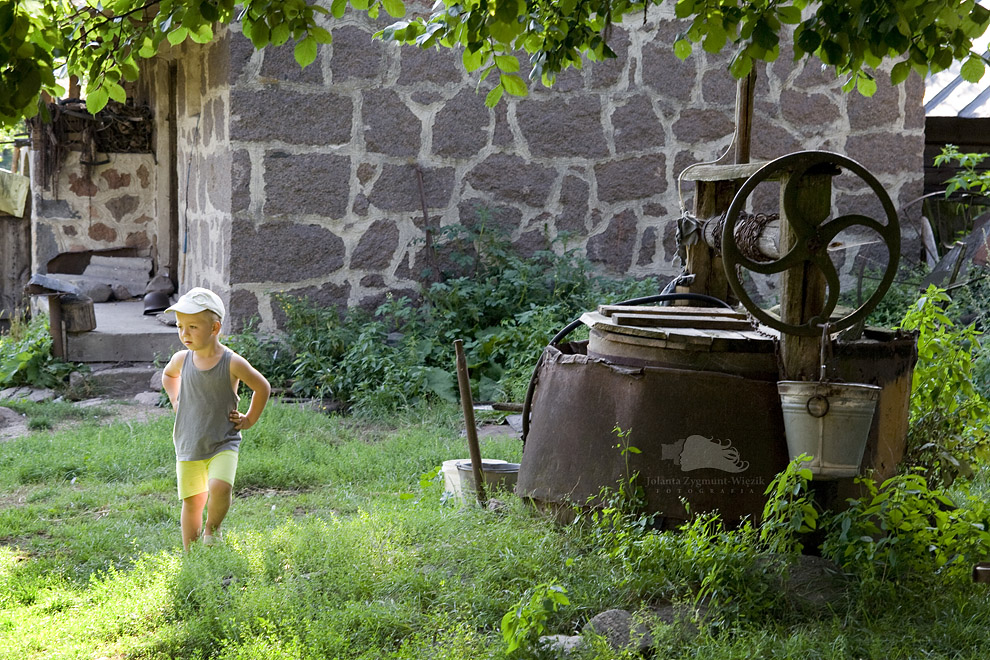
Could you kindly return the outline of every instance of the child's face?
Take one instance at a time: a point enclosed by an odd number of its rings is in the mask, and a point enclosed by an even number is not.
[[[214,320],[213,316],[208,310],[194,314],[176,312],[178,334],[181,341],[188,348],[195,351],[200,350],[210,345],[214,337],[219,333],[220,323]]]

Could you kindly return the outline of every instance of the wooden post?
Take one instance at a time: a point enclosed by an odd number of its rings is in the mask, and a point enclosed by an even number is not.
[[[680,290],[713,296],[727,302],[732,296],[725,274],[721,258],[712,248],[702,241],[686,247],[686,271],[695,275],[694,282]],[[696,181],[694,216],[699,219],[717,219],[728,207],[741,184],[740,180],[731,179],[716,181]]]
[[[61,304],[60,295],[56,294],[48,296],[49,305],[48,306],[50,333],[52,340],[52,355],[63,360],[66,360]]]
[[[755,62],[754,67],[746,77],[738,81],[737,85],[736,108],[736,122],[735,163],[740,164],[750,163],[750,156],[756,77]]]
[[[823,274],[809,261],[781,273],[780,291],[781,309],[780,317],[783,323],[794,325],[803,325],[823,311],[826,300],[826,282]],[[785,174],[781,180],[781,219],[780,254],[786,254],[797,240],[791,228],[783,202],[783,193],[788,185],[797,186],[796,206],[793,210],[805,224],[820,225],[831,212],[832,177],[835,172],[806,174],[793,181],[790,174]],[[821,335],[811,336],[781,335],[781,352],[782,380],[814,380],[818,378],[820,365]]]
[[[473,474],[475,481],[477,500],[483,507],[487,502],[484,486],[484,478],[482,466],[482,461],[473,411],[473,403],[467,365],[462,340],[454,340],[459,389],[465,423]]]
[[[696,166],[685,172],[683,179],[696,182],[693,216],[700,221],[715,221],[728,209],[736,193],[744,181],[755,173],[763,164],[756,164],[726,165],[709,164]],[[685,267],[687,272],[695,275],[694,283],[677,288],[678,292],[688,292],[710,295],[731,303],[735,299],[728,284],[720,254],[703,240],[685,247],[686,256]]]

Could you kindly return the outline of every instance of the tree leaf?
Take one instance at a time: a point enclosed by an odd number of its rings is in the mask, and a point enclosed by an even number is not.
[[[267,45],[270,41],[270,29],[267,23],[263,20],[260,20],[253,23],[250,32],[249,36],[255,48],[260,49]]]
[[[211,25],[207,23],[204,23],[195,30],[190,30],[189,35],[192,40],[196,43],[203,44],[207,43],[213,39],[213,33]]]
[[[168,42],[174,46],[181,44],[186,38],[189,32],[187,28],[183,27],[180,27],[168,33],[167,38]]]
[[[313,26],[309,28],[309,32],[316,40],[319,44],[328,44],[332,43],[332,34],[327,30],[319,26]]]
[[[126,103],[126,93],[123,87],[117,83],[108,83],[104,86],[107,90],[109,98],[119,103]]]
[[[272,27],[270,37],[272,45],[278,46],[284,44],[289,38],[291,34],[291,29],[288,23],[282,22]]]
[[[500,84],[491,90],[486,96],[485,105],[490,108],[495,107],[503,95],[504,89]]]
[[[101,87],[87,91],[86,98],[86,103],[87,111],[91,114],[96,114],[104,108],[108,102],[109,96],[108,92],[105,87]]]
[[[795,6],[778,6],[776,9],[778,18],[782,23],[789,24],[797,24],[801,22],[801,12],[799,8]]]
[[[528,88],[525,82],[520,76],[513,74],[500,74],[500,83],[511,96],[524,97],[528,95]]]
[[[310,64],[316,59],[318,48],[318,44],[315,38],[310,35],[297,43],[294,49],[294,57],[300,67],[304,68]]]
[[[912,69],[910,63],[906,61],[902,61],[897,63],[892,67],[890,76],[892,85],[896,85],[905,81],[910,74]]]
[[[972,83],[976,83],[981,80],[985,72],[985,64],[981,57],[971,56],[962,65],[960,71],[961,77],[966,81]]]
[[[462,54],[462,64],[467,72],[473,72],[480,68],[484,63],[487,58],[485,54],[480,48],[472,53],[469,49],[465,48]]]
[[[345,13],[347,4],[347,0],[333,0],[331,7],[331,13],[333,17],[338,19],[343,17]]]
[[[857,90],[863,97],[871,97],[877,92],[877,83],[873,78],[865,74],[861,73],[857,76],[856,85]]]
[[[383,0],[383,4],[386,12],[393,18],[402,18],[406,12],[404,3],[400,0]]]
[[[675,41],[673,48],[675,56],[682,60],[686,60],[691,54],[692,48],[691,42],[683,38]]]
[[[501,71],[508,73],[518,72],[520,69],[520,65],[518,60],[515,56],[509,55],[495,55],[495,63]]]

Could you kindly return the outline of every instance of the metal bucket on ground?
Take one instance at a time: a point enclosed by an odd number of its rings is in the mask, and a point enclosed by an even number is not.
[[[520,464],[516,463],[509,463],[505,461],[482,459],[482,472],[486,493],[491,494],[500,490],[513,492],[517,483]],[[476,489],[471,459],[457,461],[456,467],[459,478],[459,489],[462,497],[474,494]]]
[[[781,402],[787,447],[791,460],[805,453],[813,458],[806,465],[814,475],[825,478],[851,477],[858,474],[864,454],[881,388],[873,385],[806,381],[779,381],[778,386]]]

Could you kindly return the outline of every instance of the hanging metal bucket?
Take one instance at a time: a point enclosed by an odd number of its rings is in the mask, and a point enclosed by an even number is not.
[[[863,458],[881,388],[873,385],[806,381],[780,381],[777,385],[781,400],[787,448],[791,460],[803,454],[811,456],[811,461],[805,464],[814,475],[825,478],[851,477],[858,474]]]

